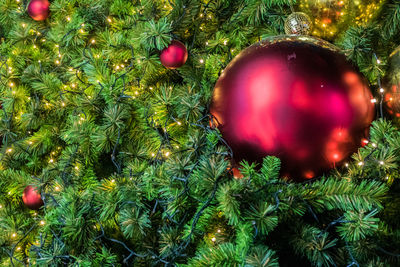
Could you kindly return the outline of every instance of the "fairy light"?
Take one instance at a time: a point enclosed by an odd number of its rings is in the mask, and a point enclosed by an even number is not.
[[[155,155],[155,153],[151,153],[151,156],[154,157]]]
[[[93,44],[97,41],[94,39],[92,39],[91,42]]]
[[[384,162],[382,161],[379,162],[380,165],[384,165]]]
[[[349,164],[347,163],[345,163],[345,167],[349,167]]]
[[[171,154],[170,153],[168,150],[165,154],[166,158],[167,157]]]
[[[381,64],[381,61],[378,59],[376,60],[377,64]]]
[[[40,225],[45,225],[45,221],[41,220],[40,223]]]
[[[372,145],[374,148],[378,146],[377,145],[376,143],[372,143]]]
[[[26,26],[26,24],[24,23],[22,23],[22,27],[25,28]]]
[[[378,101],[375,99],[371,99],[371,103],[376,103]]]
[[[381,93],[385,92],[384,91],[383,87],[382,89],[381,87],[379,91],[381,92],[379,93]]]
[[[55,161],[51,158],[49,161],[49,163],[53,163]]]
[[[68,15],[66,18],[67,21],[71,21],[71,19]]]
[[[16,237],[16,233],[13,233],[12,236],[14,239]]]
[[[34,143],[31,141],[27,142],[31,145]]]
[[[17,251],[21,250],[21,247],[17,247],[16,249]]]
[[[74,169],[79,170],[79,167],[77,166],[74,167],[76,168]]]
[[[112,179],[111,182],[114,183],[115,183],[115,179]]]
[[[200,59],[200,63],[203,64],[204,62],[204,60],[202,59]]]
[[[3,208],[3,207],[0,203],[0,209]]]
[[[14,85],[13,81],[12,83],[11,81],[9,84],[10,87],[13,87]]]
[[[183,124],[179,121],[176,123],[179,125]]]
[[[112,21],[113,20],[109,17],[108,16],[107,20],[110,24]]]
[[[227,40],[224,40],[223,44],[226,45],[227,45]]]
[[[56,59],[55,64],[59,65],[61,63],[59,62],[61,61],[57,60]]]
[[[365,163],[361,161],[357,164],[360,166],[361,166]]]
[[[212,237],[211,240],[211,241],[215,242],[216,241],[216,237]]]
[[[60,187],[58,186],[56,186],[55,189],[56,191],[60,191]]]
[[[10,148],[6,150],[8,151],[6,152],[11,153],[13,151],[12,148]]]

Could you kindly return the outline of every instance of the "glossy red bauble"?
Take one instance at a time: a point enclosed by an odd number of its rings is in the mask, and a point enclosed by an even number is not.
[[[44,20],[49,16],[50,10],[49,11],[50,4],[48,0],[31,0],[28,5],[27,11],[31,18],[37,21],[40,21]]]
[[[167,68],[172,69],[178,68],[185,64],[186,60],[187,60],[188,54],[187,50],[184,44],[178,41],[174,40],[173,40],[169,46],[161,51],[160,58],[161,64]]]
[[[23,192],[22,199],[24,203],[27,207],[31,209],[36,210],[43,206],[44,203],[43,202],[41,198],[41,196],[37,189],[38,188],[33,187],[29,185],[29,186],[26,187]]]
[[[398,46],[389,57],[389,64],[390,68],[389,68],[387,76],[385,78],[385,86],[384,86],[386,90],[385,95],[385,106],[388,113],[393,116],[396,122],[400,122],[400,46]]]
[[[346,59],[336,47],[320,39],[302,36],[278,36],[253,45],[243,51],[230,62],[215,85],[210,111],[214,117],[214,121],[228,145],[232,148],[234,160],[238,163],[242,160],[261,163],[263,158],[268,155],[280,157],[282,164],[281,175],[296,180],[313,178],[332,168],[341,164],[360,147],[363,139],[368,136],[370,124],[374,118],[375,110],[371,93],[364,78]]]

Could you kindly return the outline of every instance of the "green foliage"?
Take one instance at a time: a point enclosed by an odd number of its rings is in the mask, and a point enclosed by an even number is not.
[[[285,20],[295,0],[219,0],[131,1],[125,0],[51,1],[49,18],[44,21],[33,21],[26,12],[28,1],[0,0],[0,132],[2,139],[0,154],[0,266],[7,266],[236,266],[399,266],[399,210],[400,170],[400,133],[397,120],[377,119],[372,125],[368,144],[358,150],[345,165],[313,180],[301,183],[280,179],[280,159],[269,155],[261,162],[230,162],[231,153],[208,111],[215,84],[229,62],[247,46],[267,36],[282,34]],[[398,0],[388,0],[379,18],[370,24],[351,28],[336,42],[368,78],[374,94],[380,101],[379,82],[387,71],[389,55],[399,43],[400,5]],[[186,44],[190,56],[183,67],[173,70],[164,68],[159,61],[159,52],[169,45],[172,39]],[[29,210],[20,198],[26,185],[37,186],[45,205],[37,211]],[[239,168],[243,178],[232,178],[232,168]]]

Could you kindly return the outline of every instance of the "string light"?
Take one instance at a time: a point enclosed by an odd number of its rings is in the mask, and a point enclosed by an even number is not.
[[[216,241],[216,237],[212,237],[211,240],[211,241],[215,242]]]
[[[200,62],[201,64],[205,62],[204,61],[203,59],[200,59]]]
[[[10,148],[6,150],[8,151],[6,152],[11,153],[13,151],[12,148]]]
[[[45,225],[45,221],[41,220],[40,223],[40,225]]]
[[[67,21],[71,21],[71,19],[68,15],[66,18]]]
[[[380,165],[384,165],[384,162],[382,161],[379,162]]]
[[[362,166],[364,163],[362,161],[357,164],[360,166]]]
[[[376,103],[378,101],[375,99],[371,99],[371,103]]]
[[[382,88],[380,88],[380,93],[383,93],[384,91],[384,89]]]

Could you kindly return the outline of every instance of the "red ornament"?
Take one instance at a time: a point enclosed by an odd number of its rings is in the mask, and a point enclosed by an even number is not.
[[[27,12],[28,10],[28,13],[34,20],[39,21],[45,20],[49,15],[50,10],[49,9],[50,4],[48,0],[31,0],[28,5]]]
[[[399,45],[389,57],[389,66],[390,66],[387,77],[385,77],[385,89],[387,90],[384,97],[386,109],[389,114],[392,115],[397,122],[400,120],[400,47]]]
[[[24,203],[27,207],[31,209],[36,210],[43,206],[44,203],[43,202],[40,194],[35,187],[29,185],[29,186],[26,187],[23,192],[22,199]]]
[[[184,44],[176,40],[173,40],[169,46],[161,51],[160,58],[161,64],[167,68],[172,69],[178,68],[185,64],[186,60],[187,60],[188,54],[187,50]]]
[[[320,39],[302,36],[278,36],[251,46],[234,58],[224,71],[215,86],[210,111],[218,123],[218,127],[227,143],[233,150],[236,163],[242,160],[261,163],[264,156],[271,155],[279,157],[282,162],[281,175],[297,180],[312,178],[331,168],[342,164],[361,144],[363,138],[367,137],[370,124],[374,117],[374,105],[371,101],[372,96],[365,80],[361,75],[334,46]]]

